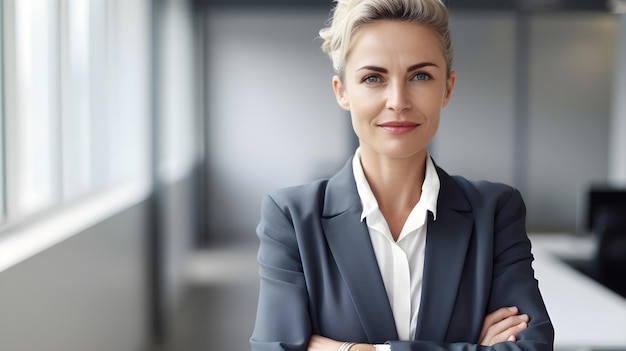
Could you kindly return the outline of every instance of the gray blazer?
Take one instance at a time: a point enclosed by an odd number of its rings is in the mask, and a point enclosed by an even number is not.
[[[391,344],[392,351],[415,350],[476,350],[485,348],[477,344],[485,315],[501,307],[516,306],[530,317],[529,327],[519,334],[517,342],[506,342],[491,346],[492,350],[553,350],[554,331],[540,293],[531,264],[533,257],[525,229],[525,207],[518,191],[506,185],[487,182],[472,182],[460,177],[452,177],[437,166],[437,172],[441,183],[436,220],[429,216],[427,232],[422,299],[414,341],[399,341],[392,313],[365,223],[360,221],[361,208],[350,161],[334,177],[306,185],[279,190],[263,198],[261,221],[257,229],[260,245],[258,254],[260,281],[259,301],[255,326],[250,342],[254,351],[305,350],[311,334],[317,334],[341,341]]]

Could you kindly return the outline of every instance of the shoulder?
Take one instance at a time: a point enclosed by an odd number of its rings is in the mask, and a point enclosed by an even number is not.
[[[448,201],[462,197],[468,202],[475,215],[479,216],[483,215],[488,216],[492,216],[503,210],[507,209],[522,215],[525,214],[525,206],[520,192],[515,188],[509,185],[503,183],[484,180],[470,180],[462,176],[456,175],[451,176],[439,167],[437,170],[439,174],[442,189],[439,195],[446,194],[439,200]]]
[[[279,189],[267,195],[263,203],[264,208],[269,201],[281,209],[285,214],[306,216],[308,219],[312,216],[321,216],[324,212],[326,215],[339,213],[360,203],[353,174],[351,161],[348,161],[338,172],[328,179],[322,179],[306,184]]]
[[[315,208],[319,208],[323,202],[325,191],[328,183],[328,179],[322,179],[306,184],[282,188],[274,191],[266,195],[263,201],[263,208],[271,207],[276,207],[286,214],[305,213],[313,213]]]
[[[495,224],[496,228],[518,220],[524,220],[526,213],[526,208],[520,192],[515,188],[509,185],[502,183],[483,180],[469,180],[460,176],[453,176],[452,178],[462,191],[470,203],[473,212],[476,218],[490,222]]]
[[[326,188],[327,180],[321,180],[309,184],[289,187],[276,190],[266,195],[263,199],[261,206],[261,217],[257,229],[257,234],[262,242],[270,238],[272,242],[279,242],[286,246],[297,247],[297,236],[298,228],[302,228],[303,223],[310,223],[314,222],[320,217],[323,206],[323,199],[324,189]]]
[[[456,175],[451,177],[458,186],[459,186],[466,196],[471,202],[476,201],[506,201],[514,197],[521,197],[518,190],[511,186],[503,183],[487,181],[488,180],[470,180],[461,176]]]

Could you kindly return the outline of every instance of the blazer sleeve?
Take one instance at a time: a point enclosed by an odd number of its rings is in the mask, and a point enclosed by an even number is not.
[[[306,350],[311,333],[311,326],[308,308],[308,296],[299,252],[293,224],[288,213],[284,212],[276,203],[272,197],[267,195],[262,202],[261,219],[257,229],[257,234],[260,240],[258,256],[260,283],[259,300],[255,326],[250,341],[252,351]]]
[[[469,351],[476,350],[513,351],[553,351],[554,330],[545,307],[532,266],[533,257],[531,251],[531,244],[526,234],[525,223],[525,208],[520,192],[509,187],[507,192],[503,193],[494,201],[495,207],[495,221],[493,221],[493,265],[491,291],[488,300],[486,314],[502,307],[515,306],[519,308],[520,313],[528,314],[530,318],[528,327],[517,336],[517,341],[499,343],[489,347],[476,344],[479,340],[472,342],[399,341],[389,341],[392,351]],[[491,210],[491,215],[486,214],[482,221],[489,217],[494,218]]]

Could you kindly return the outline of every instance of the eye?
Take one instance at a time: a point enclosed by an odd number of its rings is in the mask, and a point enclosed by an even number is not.
[[[420,81],[423,81],[428,80],[432,77],[428,74],[423,72],[421,72],[414,75],[413,79]]]
[[[362,81],[369,84],[375,84],[380,82],[380,77],[375,75],[368,75],[363,78]]]

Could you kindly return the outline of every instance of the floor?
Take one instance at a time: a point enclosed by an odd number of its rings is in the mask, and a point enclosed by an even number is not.
[[[249,340],[254,324],[258,292],[258,282],[256,256],[257,245],[252,244],[200,251],[192,255],[188,271],[189,286],[186,290],[185,296],[170,338],[154,351],[239,351],[250,350]]]

